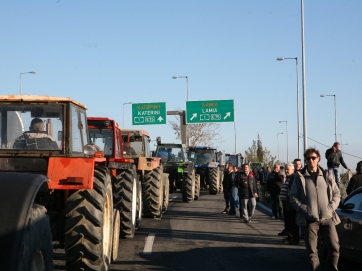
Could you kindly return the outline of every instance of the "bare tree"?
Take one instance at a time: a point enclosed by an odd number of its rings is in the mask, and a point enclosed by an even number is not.
[[[221,125],[218,123],[199,123],[195,124],[188,124],[186,128],[186,133],[189,140],[190,146],[195,146],[199,145],[206,146],[211,146],[217,142],[218,143],[224,142],[224,140],[220,133],[220,129]],[[180,121],[179,116],[175,116],[176,121],[168,121],[174,131],[177,139],[181,140],[181,132]]]
[[[253,140],[253,142],[252,146],[248,148],[249,149],[245,151],[245,157],[247,161],[254,163],[264,163],[265,165],[272,166],[276,161],[276,157],[273,157],[270,153],[270,151],[265,147],[263,150],[262,142],[259,135],[258,134],[258,139],[257,141]]]

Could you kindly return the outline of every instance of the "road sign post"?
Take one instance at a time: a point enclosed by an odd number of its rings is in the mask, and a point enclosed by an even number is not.
[[[132,103],[132,125],[151,125],[166,124],[166,102],[155,102],[151,103]]]
[[[206,101],[186,101],[186,123],[189,124],[197,123],[226,122],[234,122],[234,100],[210,100]]]

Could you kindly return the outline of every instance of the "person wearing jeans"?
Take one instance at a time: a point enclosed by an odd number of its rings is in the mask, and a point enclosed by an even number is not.
[[[310,270],[314,271],[320,269],[320,263],[318,255],[318,233],[320,233],[327,248],[328,253],[327,260],[327,270],[337,271],[339,258],[339,241],[337,232],[335,226],[341,222],[335,211],[338,207],[340,200],[340,191],[336,183],[334,174],[329,170],[325,170],[318,165],[320,158],[320,154],[318,150],[314,148],[310,148],[305,151],[304,156],[307,165],[299,172],[297,172],[291,187],[290,197],[290,201],[296,210],[296,223],[300,226],[304,226],[304,238],[309,259]]]
[[[237,174],[235,183],[238,188],[239,197],[240,201],[240,216],[244,221],[245,223],[249,223],[252,219],[255,210],[256,204],[256,199],[258,196],[256,187],[256,183],[254,178],[253,173],[250,169],[249,164],[243,164],[243,171]]]
[[[340,187],[340,181],[339,166],[341,165],[346,169],[350,172],[350,170],[344,161],[343,157],[342,156],[342,152],[339,150],[340,144],[339,142],[335,142],[331,148],[327,150],[325,154],[325,158],[327,159],[327,164],[328,170],[334,171],[333,172],[335,176],[335,180],[338,187],[339,189]]]

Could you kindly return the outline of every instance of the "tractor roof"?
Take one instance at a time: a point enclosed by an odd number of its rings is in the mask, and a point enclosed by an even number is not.
[[[147,131],[140,129],[125,128],[121,128],[122,132],[126,132],[126,133],[130,132],[134,132],[135,134],[139,136],[140,135],[144,135],[148,137],[149,137],[149,133]]]
[[[161,143],[157,145],[157,147],[168,148],[166,147],[173,148],[186,148],[186,145],[185,144],[171,143]]]
[[[0,95],[0,102],[69,102],[77,105],[85,109],[87,109],[85,105],[78,102],[70,98],[66,97],[55,96],[37,95]]]
[[[212,147],[200,146],[189,146],[189,150],[195,149],[206,150],[216,150],[216,147]]]

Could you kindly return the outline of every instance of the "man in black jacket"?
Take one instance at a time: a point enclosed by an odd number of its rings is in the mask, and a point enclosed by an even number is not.
[[[339,169],[340,164],[346,169],[350,172],[350,168],[348,168],[342,156],[342,152],[339,150],[340,144],[339,142],[335,142],[332,147],[332,148],[326,150],[325,157],[327,160],[327,164],[328,170],[332,170],[334,172],[335,178],[338,188],[340,188],[340,178]]]
[[[233,169],[233,165],[231,162],[227,162],[225,165],[225,169],[222,185],[223,185],[223,189],[225,204],[225,209],[221,212],[226,214],[229,212],[230,204],[230,198],[229,194],[230,192],[229,188],[230,184],[230,178],[232,178],[232,174],[230,177],[229,174],[229,170],[232,169]]]
[[[280,193],[280,190],[284,182],[284,175],[280,170],[280,165],[276,163],[274,166],[274,169],[269,175],[267,183],[267,190],[270,194],[272,205],[272,211],[273,215],[272,218],[277,219],[281,219],[282,213],[282,209],[280,205],[279,197]]]
[[[357,164],[356,171],[356,175],[353,176],[350,180],[348,186],[346,190],[347,194],[350,194],[353,190],[357,189],[357,188],[362,186],[362,161],[359,161]]]

